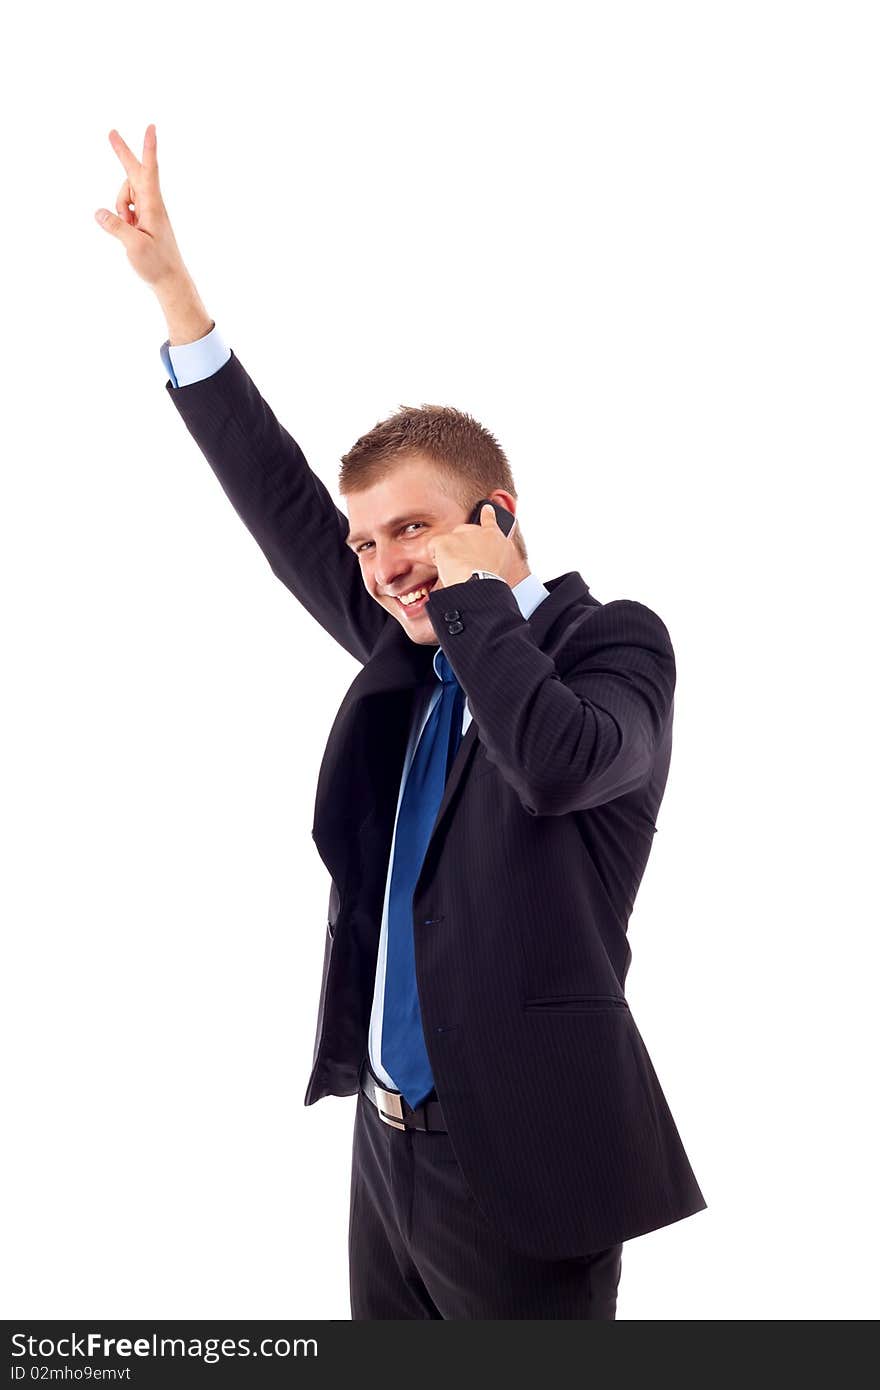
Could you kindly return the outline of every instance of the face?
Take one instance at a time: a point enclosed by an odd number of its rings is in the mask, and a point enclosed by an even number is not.
[[[348,496],[349,535],[348,544],[359,560],[364,583],[370,595],[398,620],[415,643],[439,645],[431,622],[425,611],[426,595],[407,605],[400,600],[422,586],[432,589],[439,575],[431,560],[427,542],[431,534],[447,532],[468,520],[468,513],[438,488],[436,472],[429,461],[416,455],[395,461],[394,469],[373,487]]]

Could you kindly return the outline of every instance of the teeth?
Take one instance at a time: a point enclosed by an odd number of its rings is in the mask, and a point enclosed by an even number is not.
[[[427,586],[423,586],[421,589],[413,591],[405,595],[398,596],[401,602],[408,606],[412,603],[418,601],[422,596],[426,596],[428,591]]]

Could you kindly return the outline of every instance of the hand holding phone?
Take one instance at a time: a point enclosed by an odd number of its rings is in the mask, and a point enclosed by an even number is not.
[[[488,498],[482,498],[475,506],[469,518],[469,524],[480,524],[480,514],[483,507],[488,503],[493,506],[498,525],[505,535],[509,535],[516,519],[513,513],[506,508]]]

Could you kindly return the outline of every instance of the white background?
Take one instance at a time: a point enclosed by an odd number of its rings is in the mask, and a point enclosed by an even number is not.
[[[619,1319],[836,1319],[876,1317],[876,632],[875,514],[867,505],[877,469],[878,273],[876,7],[842,3],[273,5],[88,5],[15,12],[1,64],[4,168],[3,639],[4,1204],[3,1317],[348,1318],[347,1231],[352,1097],[303,1106],[314,1041],[329,879],[310,839],[316,773],[337,706],[358,668],[274,577],[166,396],[159,305],[92,214],[113,205],[124,174],[107,136],[115,126],[139,155],[147,123],[156,122],[162,188],[182,252],[211,316],[334,496],[339,456],[399,403],[446,402],[471,412],[497,435],[513,465],[532,570],[543,579],[577,569],[598,599],[637,598],[668,623],[678,661],[674,755],[654,848],[630,924],[629,998],[709,1207],[702,1214],[625,1244]]]

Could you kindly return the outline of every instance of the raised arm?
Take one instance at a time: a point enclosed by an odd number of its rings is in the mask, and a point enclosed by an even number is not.
[[[279,422],[233,351],[218,369],[185,385],[165,384],[170,397],[234,507],[264,553],[274,573],[309,612],[354,658],[365,663],[390,616],[366,591],[356,557],[345,543],[349,523],[305,458],[297,442]],[[214,328],[180,254],[159,187],[155,125],[147,126],[142,158],[139,162],[117,131],[110,131],[110,141],[127,173],[116,202],[117,214],[100,208],[95,219],[124,245],[130,264],[155,292],[168,324],[168,346],[179,347],[206,337]]]

